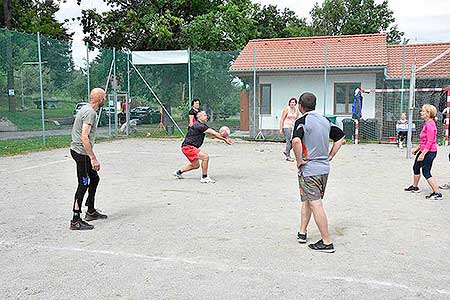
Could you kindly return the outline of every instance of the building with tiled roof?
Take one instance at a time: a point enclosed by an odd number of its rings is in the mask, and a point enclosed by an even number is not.
[[[384,88],[389,81],[396,82],[402,77],[402,63],[403,51],[405,58],[405,78],[409,79],[412,62],[419,68],[450,48],[450,43],[421,44],[413,45],[387,45],[385,33],[353,35],[286,38],[250,40],[230,68],[230,72],[249,83],[249,94],[247,99],[241,97],[241,129],[245,130],[247,125],[251,135],[256,135],[259,130],[279,130],[282,111],[287,105],[289,99],[307,91],[314,93],[317,98],[317,111],[335,118],[337,123],[342,125],[341,121],[346,118],[351,118],[351,110],[355,88]],[[450,53],[415,74],[417,79],[450,78]],[[383,122],[383,100],[374,94],[366,94],[363,101],[363,118],[376,120]],[[255,79],[256,87],[252,86]]]

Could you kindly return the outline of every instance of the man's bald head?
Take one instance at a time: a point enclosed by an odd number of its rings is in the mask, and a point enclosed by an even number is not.
[[[95,88],[91,90],[90,95],[90,102],[94,109],[98,109],[101,105],[102,106],[105,100],[106,95],[105,91],[101,88]]]
[[[201,120],[201,123],[205,123],[207,120],[207,115],[205,111],[199,111],[197,114],[197,118],[200,122]]]

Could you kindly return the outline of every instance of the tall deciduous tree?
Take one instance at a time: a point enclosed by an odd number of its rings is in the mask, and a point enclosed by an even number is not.
[[[0,26],[14,31],[30,33],[35,33],[40,32],[42,35],[51,38],[43,38],[42,50],[44,57],[48,61],[47,68],[51,69],[50,73],[56,85],[63,86],[65,79],[73,68],[73,64],[70,50],[71,44],[71,34],[68,34],[62,23],[58,22],[55,18],[55,14],[59,9],[59,0],[4,0],[1,8],[0,6]],[[14,70],[21,67],[23,61],[37,61],[37,55],[19,56],[27,51],[22,50],[28,48],[36,49],[37,44],[34,39],[23,34],[7,32],[0,33],[5,36],[7,43],[6,47],[7,67],[7,80],[8,90],[14,90]],[[15,111],[15,99],[9,98],[9,107],[10,111]]]
[[[389,43],[399,43],[403,33],[398,31],[398,27],[394,24],[395,20],[393,15],[393,11],[389,9],[387,0],[385,0],[380,4],[375,4],[374,0],[325,0],[321,6],[317,2],[310,13],[312,18],[312,30],[314,35],[335,35],[366,34],[382,32],[387,32],[387,38]]]

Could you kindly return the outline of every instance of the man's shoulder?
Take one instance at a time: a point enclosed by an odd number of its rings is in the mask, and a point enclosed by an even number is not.
[[[203,130],[203,131],[209,128],[209,127],[206,123],[202,123],[198,121],[199,122],[195,122],[192,126],[194,129]]]
[[[308,115],[309,114],[305,114],[299,118],[295,121],[295,127],[297,127],[297,126],[302,124],[303,126],[306,122],[306,119]]]

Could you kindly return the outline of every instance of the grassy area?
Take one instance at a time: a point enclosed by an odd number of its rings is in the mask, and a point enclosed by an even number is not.
[[[46,145],[44,146],[42,142],[42,137],[36,137],[21,139],[0,140],[0,157],[5,156],[10,156],[24,154],[32,152],[45,151],[53,149],[69,147],[71,140],[71,135],[64,135],[62,136],[46,136]],[[181,133],[175,131],[174,134],[170,135],[165,131],[155,131],[146,129],[134,132],[127,137],[126,136],[108,137],[96,137],[96,143],[100,142],[111,141],[119,139],[134,138],[147,138],[147,133],[150,132],[152,138],[181,138]]]
[[[28,131],[41,130],[41,109],[36,108],[36,106],[32,101],[39,101],[39,98],[27,97],[26,98],[25,102],[27,109],[21,109],[19,103],[17,103],[17,112],[9,112],[7,101],[1,101],[2,105],[0,105],[0,117],[6,117],[22,131]],[[76,102],[68,100],[61,100],[58,104],[57,108],[45,109],[44,112],[45,119],[60,118],[66,118],[71,117]],[[45,124],[45,128],[51,130],[61,128],[47,121]]]
[[[46,136],[46,147],[42,143],[42,137],[37,137],[22,139],[0,140],[0,156],[8,156],[24,154],[31,152],[44,151],[59,148],[69,147],[71,138],[68,134],[63,136]],[[40,130],[40,110],[32,110],[12,113],[1,111],[1,115],[11,116],[11,120],[22,130]],[[165,130],[155,131],[154,129],[158,124],[152,124],[144,128],[140,128],[136,131],[131,133],[129,137],[122,136],[107,138],[99,137],[95,140],[98,142],[127,138],[147,138],[147,134],[150,132],[152,138],[182,138],[181,133],[174,127],[174,133],[170,135]],[[218,120],[214,122],[208,122],[209,126],[217,130],[222,126],[226,126],[230,127],[232,131],[239,129],[239,117],[232,117],[225,120]],[[185,135],[186,134],[188,122],[184,120],[177,123]],[[52,129],[50,124],[46,123],[46,129]],[[15,117],[18,121],[14,122]]]
[[[0,140],[0,156],[9,156],[22,154],[30,152],[44,151],[47,150],[58,148],[68,147],[70,143],[71,137],[67,135],[68,136],[52,136],[46,137],[46,146],[43,145],[42,141],[42,137],[35,137],[26,139],[4,140]]]

